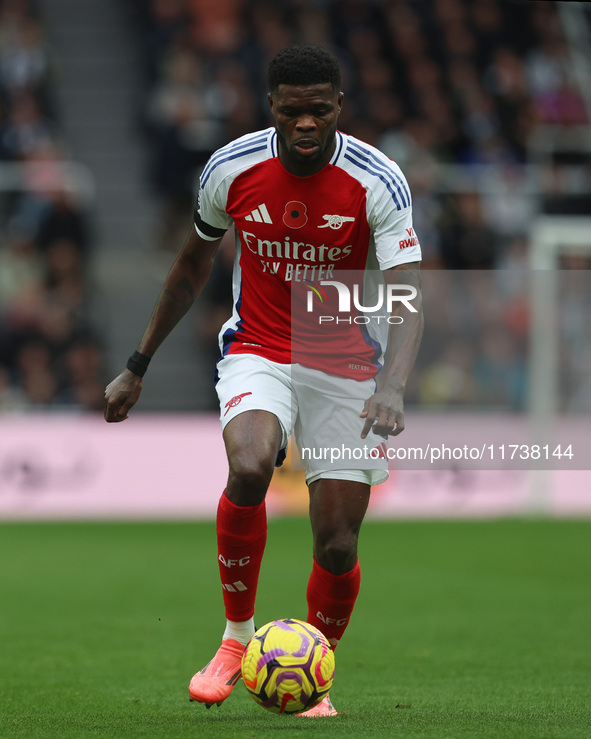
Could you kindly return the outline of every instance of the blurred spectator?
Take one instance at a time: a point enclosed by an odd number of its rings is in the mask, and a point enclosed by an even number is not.
[[[512,162],[501,166],[493,168],[487,175],[487,189],[482,195],[482,209],[484,220],[489,224],[494,224],[494,230],[499,238],[496,251],[495,265],[498,266],[506,239],[514,237],[523,233],[537,212],[536,203],[528,183],[523,169]]]
[[[6,367],[0,364],[0,413],[15,412],[23,412],[27,407],[27,403],[22,390],[12,382],[10,373]]]
[[[1,195],[0,221],[2,228],[0,239],[0,412],[54,407],[100,410],[102,405],[103,368],[101,346],[88,324],[87,307],[89,288],[86,261],[89,244],[87,216],[71,193],[65,175],[62,145],[55,139],[57,127],[53,111],[51,63],[40,20],[35,13],[36,4],[21,0],[0,0],[0,163],[8,161],[19,167],[21,187]],[[84,363],[80,357],[93,357]]]
[[[419,400],[424,406],[447,407],[457,405],[472,405],[476,399],[473,375],[475,352],[470,343],[463,339],[458,338],[449,342],[443,351],[440,357],[421,373],[419,391]]]
[[[13,229],[12,232],[8,232],[0,248],[0,311],[5,310],[16,300],[30,289],[39,285],[43,279],[44,269],[43,259],[36,249],[32,240],[26,235]]]
[[[26,14],[24,3],[5,3],[0,11],[0,27],[4,30],[0,39],[0,86],[12,96],[30,90],[45,104],[49,102],[45,95],[45,88],[48,82],[50,68],[48,55],[40,25],[37,20]]]
[[[222,141],[217,123],[204,103],[206,92],[201,66],[198,62],[195,53],[186,48],[173,48],[164,63],[162,77],[148,99],[147,116],[146,122],[154,144],[152,180],[156,192],[164,203],[164,226],[160,244],[167,248],[178,249],[178,223],[183,221],[182,214],[190,211],[195,189],[195,176],[218,144]]]
[[[481,406],[491,406],[498,410],[504,409],[516,411],[523,410],[527,402],[526,387],[526,367],[523,349],[501,325],[487,327],[480,338],[480,345],[474,367],[475,393],[475,404]]]
[[[9,112],[2,136],[2,146],[8,157],[16,160],[23,159],[50,143],[52,136],[49,122],[43,115],[37,100],[30,92],[23,92],[13,98],[10,105]]]
[[[477,192],[465,192],[456,194],[449,198],[446,210],[445,221],[440,222],[442,242],[442,256],[444,265],[450,269],[489,269],[495,266],[496,248],[496,236],[493,230],[486,222],[483,215],[481,199]]]
[[[89,245],[89,233],[86,215],[69,192],[64,188],[55,191],[49,206],[43,213],[39,221],[36,240],[41,252],[47,251],[53,242],[63,240],[69,240],[80,256],[86,255]]]
[[[527,76],[532,97],[540,120],[547,123],[580,124],[588,122],[583,101],[576,88],[567,45],[561,34],[554,13],[554,23],[545,19],[541,21],[542,37],[540,44],[530,51],[527,57]]]

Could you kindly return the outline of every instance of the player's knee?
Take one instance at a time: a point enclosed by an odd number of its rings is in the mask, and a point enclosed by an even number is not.
[[[230,470],[226,494],[232,502],[238,505],[255,505],[261,502],[264,498],[273,473],[273,463],[263,455],[259,456],[253,454],[244,453],[233,457],[229,462]]]
[[[320,536],[315,536],[314,547],[315,557],[320,566],[336,575],[344,574],[353,568],[357,559],[357,535],[351,532],[337,533],[332,535]]]

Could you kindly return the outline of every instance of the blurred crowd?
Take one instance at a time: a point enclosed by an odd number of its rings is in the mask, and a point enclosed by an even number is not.
[[[417,225],[428,262],[451,268],[496,267],[509,236],[521,234],[528,219],[527,205],[516,202],[522,184],[519,166],[526,161],[528,141],[536,128],[545,124],[577,125],[587,123],[586,108],[575,84],[569,50],[563,34],[555,3],[491,0],[221,0],[128,0],[144,53],[145,85],[143,121],[153,147],[152,183],[175,218],[194,199],[196,173],[213,150],[236,136],[269,125],[265,75],[268,61],[281,48],[293,41],[323,44],[338,54],[344,74],[345,105],[339,122],[340,128],[377,146],[401,165],[413,189]],[[505,200],[483,202],[475,190],[450,195],[444,201],[436,197],[439,185],[438,164],[496,165]],[[501,235],[490,226],[498,222],[502,215]]]
[[[549,126],[573,131],[590,122],[577,84],[556,3],[524,0],[125,0],[124,6],[143,61],[137,118],[151,153],[150,184],[163,206],[162,248],[177,251],[190,220],[199,172],[213,151],[234,137],[269,125],[265,78],[267,63],[278,50],[292,42],[316,43],[332,48],[342,64],[346,97],[339,128],[377,146],[400,164],[412,188],[415,227],[422,243],[425,269],[471,273],[464,283],[465,306],[440,310],[441,288],[433,287],[427,298],[427,329],[408,398],[427,406],[491,406],[519,410],[526,404],[528,333],[527,303],[521,279],[528,265],[529,225],[537,212],[588,212],[591,165],[579,152],[547,157],[531,183],[532,141]],[[29,180],[23,190],[0,191],[1,215],[5,227],[0,245],[0,407],[69,405],[99,408],[102,367],[100,344],[86,321],[88,228],[86,213],[64,185],[58,165],[64,156],[53,98],[52,61],[34,3],[23,0],[0,0],[0,162],[21,162]],[[200,305],[197,338],[200,350],[216,355],[216,332],[230,312],[230,277],[233,243],[228,235]],[[494,270],[498,275],[481,284],[478,270]],[[589,269],[589,260],[584,258],[562,266]],[[574,180],[576,197],[569,190]]]
[[[60,136],[59,117],[55,109],[53,63],[42,24],[34,4],[23,0],[0,0],[0,411],[41,410],[51,408],[97,409],[102,406],[103,381],[102,349],[95,332],[89,324],[87,306],[90,294],[87,260],[89,241],[88,216],[65,160],[67,151]]]

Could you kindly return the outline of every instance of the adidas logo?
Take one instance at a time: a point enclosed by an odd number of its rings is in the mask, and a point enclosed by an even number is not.
[[[222,588],[229,592],[242,592],[248,590],[248,588],[240,580],[231,584],[230,583],[222,584]]]
[[[246,216],[245,220],[248,221],[264,222],[265,223],[271,224],[273,223],[265,204],[261,204],[250,213],[250,214]]]

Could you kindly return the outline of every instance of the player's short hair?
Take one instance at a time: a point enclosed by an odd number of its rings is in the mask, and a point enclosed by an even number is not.
[[[309,85],[329,83],[334,91],[341,91],[341,73],[338,58],[324,47],[307,44],[296,44],[285,48],[278,52],[269,64],[268,73],[268,88],[270,92],[276,92],[279,84],[294,85]]]

